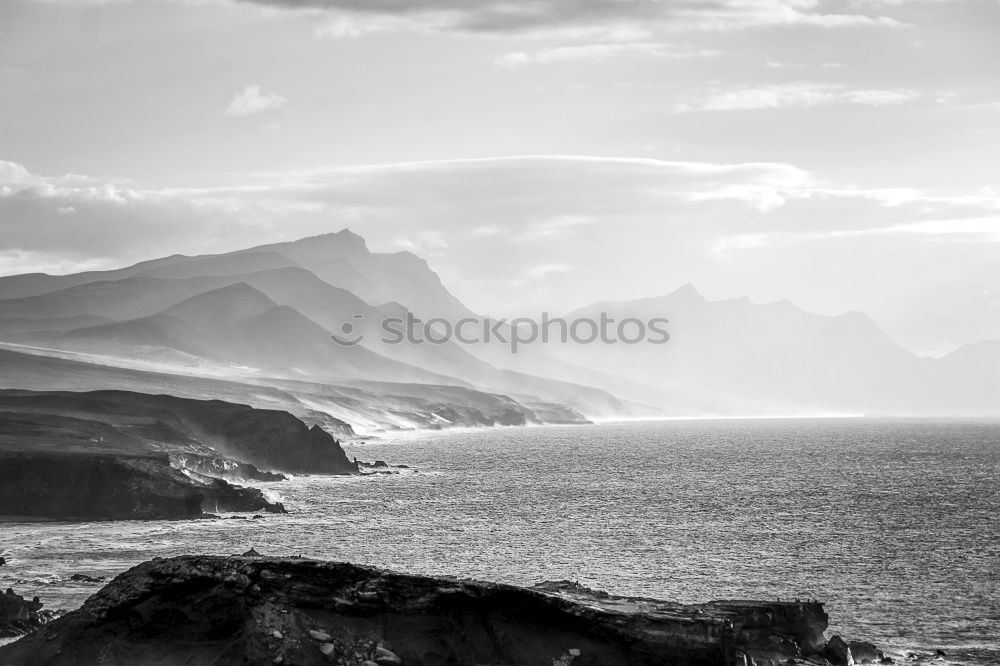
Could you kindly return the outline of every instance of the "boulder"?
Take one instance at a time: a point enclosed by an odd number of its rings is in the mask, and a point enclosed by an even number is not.
[[[856,664],[880,663],[884,657],[884,653],[869,642],[861,641],[850,641],[849,646],[852,658]]]
[[[839,636],[835,635],[828,641],[824,650],[824,656],[835,666],[854,666],[855,662],[851,650],[850,645]]]
[[[9,588],[0,595],[0,638],[7,638],[21,636],[31,632],[42,626],[53,617],[52,613],[42,610],[43,605],[36,596],[29,601],[24,597],[15,593],[13,589]]]
[[[376,646],[375,661],[378,666],[398,666],[402,664],[402,659],[394,652],[384,647]]]

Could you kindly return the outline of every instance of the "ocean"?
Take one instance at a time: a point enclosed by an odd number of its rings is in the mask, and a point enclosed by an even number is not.
[[[408,572],[451,575],[522,584],[567,579],[610,592],[691,602],[735,598],[822,599],[831,618],[830,633],[872,641],[897,658],[912,650],[944,650],[952,664],[1000,664],[1000,422],[864,419],[650,421],[646,422],[409,433],[345,445],[349,456],[410,466],[398,474],[343,478],[302,477],[266,486],[286,503],[291,515],[187,522],[0,523],[0,550],[10,562],[0,569],[0,587],[41,598],[49,608],[76,608],[101,585],[69,581],[73,573],[108,577],[151,557],[190,553],[238,554],[252,547],[267,555],[297,555],[370,564]]]

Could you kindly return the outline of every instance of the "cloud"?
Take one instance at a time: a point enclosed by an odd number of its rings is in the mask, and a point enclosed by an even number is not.
[[[528,273],[529,278],[540,279],[546,277],[551,274],[568,272],[572,270],[572,266],[565,264],[541,264],[531,268]]]
[[[223,251],[240,246],[325,232],[349,225],[369,230],[385,250],[401,247],[453,261],[467,242],[484,243],[492,249],[488,257],[475,259],[487,268],[500,259],[499,249],[511,243],[523,247],[509,266],[495,265],[499,280],[523,275],[534,265],[559,263],[543,256],[553,243],[574,244],[593,235],[603,222],[622,222],[720,202],[754,211],[753,197],[785,196],[782,188],[804,184],[809,174],[790,165],[764,163],[724,164],[578,155],[531,155],[507,157],[363,165],[299,172],[252,175],[234,185],[206,188],[142,188],[116,181],[102,181],[78,175],[42,176],[15,162],[0,162],[0,219],[4,220],[5,248],[19,254],[2,265],[1,270],[68,270],[129,263],[157,254]],[[743,185],[747,192],[731,189]]]
[[[495,64],[506,66],[513,66],[529,64],[545,64],[585,60],[600,61],[623,57],[680,58],[703,57],[717,55],[721,52],[712,50],[682,51],[672,50],[667,44],[651,42],[625,42],[623,43],[602,43],[566,46],[542,49],[532,52],[519,51],[504,54],[494,59]]]
[[[673,161],[648,158],[580,155],[523,155],[517,156],[360,165],[292,172],[252,174],[236,184],[215,187],[142,189],[115,181],[100,181],[79,175],[41,176],[14,162],[0,162],[0,218],[4,219],[7,245],[35,252],[78,247],[94,253],[135,252],[160,235],[185,241],[176,247],[158,244],[166,252],[235,242],[227,228],[236,227],[264,242],[277,231],[291,238],[349,224],[385,230],[385,245],[446,254],[462,243],[515,244],[527,254],[604,235],[638,220],[688,234],[716,234],[716,238],[758,227],[757,232],[811,233],[882,228],[946,219],[995,219],[1000,207],[1000,194],[986,189],[970,192],[848,186],[833,183],[795,165],[769,162],[725,163]]]
[[[851,104],[873,106],[900,104],[914,100],[920,96],[918,92],[910,89],[853,89],[841,84],[828,84],[808,82],[791,83],[739,88],[732,90],[718,90],[697,101],[681,103],[675,106],[674,112],[752,110],[798,107],[810,107],[835,104]]]
[[[905,237],[922,238],[939,242],[957,241],[975,243],[1000,243],[1000,216],[992,217],[935,219],[898,223],[887,226],[852,229],[836,229],[821,231],[778,232],[739,234],[720,238],[711,250],[715,254],[724,254],[737,251],[751,251],[775,246],[833,241],[849,239]]]
[[[438,230],[421,230],[407,237],[397,238],[395,242],[397,246],[406,250],[412,251],[424,257],[432,257],[440,255],[448,246],[448,243],[444,233]]]
[[[21,164],[0,161],[0,217],[4,222],[4,247],[0,255],[0,273],[45,271],[61,273],[117,266],[171,252],[166,249],[195,253],[231,248],[233,235],[249,229],[263,232],[289,215],[316,214],[317,203],[296,200],[255,201],[228,193],[206,193],[202,196],[187,196],[182,191],[138,189],[115,181],[102,181],[78,175],[46,176],[33,173]]]
[[[275,94],[262,95],[259,85],[249,85],[240,92],[234,95],[225,112],[227,116],[243,117],[280,109],[287,105],[287,100],[282,96]]]
[[[516,237],[520,240],[527,241],[538,241],[551,239],[555,237],[564,235],[579,227],[598,223],[593,217],[582,215],[560,215],[547,219],[530,223],[530,227]]]
[[[765,63],[767,67],[774,69],[797,69],[818,67],[824,69],[838,69],[846,67],[845,64],[837,62],[826,62],[806,64],[807,63],[796,63],[777,61],[769,61]]]
[[[31,179],[31,175],[24,166],[10,161],[0,160],[0,184],[11,185],[25,182]]]
[[[843,11],[829,12],[823,8],[831,3],[818,0],[719,0],[712,2],[693,0],[318,0],[243,0],[272,7],[323,12],[327,15],[327,33],[337,36],[356,36],[373,32],[397,31],[536,34],[608,26],[644,30],[653,25],[707,29],[728,29],[767,25],[808,25],[833,28],[857,26],[900,26],[900,22],[889,16],[871,12],[893,9],[841,3]]]
[[[1000,194],[989,189],[966,191],[843,185],[791,164],[690,162],[592,155],[523,155],[517,156],[361,165],[294,172],[257,173],[225,187],[149,189],[76,175],[42,176],[14,162],[0,163],[0,219],[4,220],[4,248],[0,253],[0,273],[41,271],[62,272],[114,267],[172,253],[197,254],[224,251],[337,230],[348,225],[365,236],[374,252],[407,248],[427,257],[448,288],[477,311],[508,315],[541,308],[562,311],[603,299],[620,300],[666,292],[691,279],[715,296],[748,294],[757,298],[787,298],[820,310],[858,308],[876,312],[880,304],[915,298],[944,279],[966,290],[1000,283],[1000,266],[996,261],[1000,224]],[[983,316],[982,330],[1000,330],[994,326]],[[573,279],[558,279],[570,270]]]
[[[482,226],[476,227],[472,230],[472,235],[481,237],[494,236],[498,235],[503,232],[500,227],[489,225]]]
[[[705,202],[732,201],[761,211],[779,207],[787,197],[819,186],[808,172],[789,164],[763,162],[727,164],[662,160],[649,158],[576,155],[523,155],[518,156],[367,165],[289,174],[258,174],[263,184],[240,188],[241,196],[276,196],[315,197],[328,204],[354,205],[376,214],[389,213],[405,216],[411,210],[439,211],[442,216],[466,210],[480,228],[503,228],[511,241],[539,239],[566,233],[572,229],[595,224],[605,214],[642,205],[657,207]],[[379,183],[378,187],[362,187],[364,182]],[[220,196],[222,192],[196,194],[200,196]]]

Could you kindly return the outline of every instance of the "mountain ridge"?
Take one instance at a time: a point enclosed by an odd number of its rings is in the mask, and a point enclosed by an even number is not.
[[[1000,412],[1000,352],[995,344],[971,345],[939,359],[921,358],[899,345],[861,311],[822,315],[808,312],[787,300],[756,303],[747,298],[707,300],[691,281],[666,294],[624,301],[602,300],[566,313],[563,319],[666,318],[669,340],[664,345],[588,344],[563,343],[526,345],[514,355],[506,344],[386,344],[379,328],[388,317],[480,318],[452,295],[426,261],[410,252],[372,253],[361,235],[346,230],[209,255],[172,255],[109,271],[60,276],[0,276],[0,340],[122,356],[142,354],[196,371],[199,357],[296,379],[376,381],[461,386],[514,396],[526,404],[561,404],[586,416],[731,415],[770,413],[989,414]],[[333,344],[333,333],[358,343]]]

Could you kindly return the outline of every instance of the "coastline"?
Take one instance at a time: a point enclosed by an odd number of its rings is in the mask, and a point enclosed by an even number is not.
[[[975,607],[928,602],[928,593],[945,600],[963,599],[962,584],[934,562],[963,563],[988,528],[974,522],[954,524],[955,515],[937,510],[963,486],[964,507],[978,515],[973,493],[980,487],[960,463],[990,451],[971,444],[995,434],[993,426],[852,420],[812,424],[755,422],[737,431],[749,441],[729,441],[730,425],[657,423],[555,428],[474,429],[449,437],[446,430],[406,441],[379,440],[347,450],[361,457],[411,465],[403,474],[340,477],[298,476],[266,486],[279,494],[291,513],[262,520],[90,523],[11,524],[3,540],[27,566],[25,583],[9,582],[20,592],[33,590],[54,607],[73,608],[98,589],[90,583],[66,587],[69,574],[115,575],[152,555],[172,556],[188,552],[219,552],[219,544],[237,544],[224,552],[240,552],[252,546],[267,554],[343,560],[433,576],[453,574],[520,585],[564,577],[617,594],[664,597],[690,603],[707,598],[819,597],[828,601],[836,631],[867,638],[896,655],[944,648],[950,654],[977,654],[952,663],[989,664],[1000,643],[963,618],[981,613]],[[913,492],[948,524],[919,524],[919,544],[909,530]],[[937,451],[934,466],[908,477],[907,450],[923,462],[936,441],[954,442],[956,452]],[[795,452],[790,464],[801,471],[781,482],[768,474],[777,459]],[[989,559],[978,558],[957,569],[970,586],[976,584]],[[754,517],[765,507],[768,514],[800,517],[779,528]],[[676,465],[702,486],[678,487],[671,469]],[[648,506],[619,501],[627,496],[646,496]],[[877,520],[855,524],[871,514],[892,518],[888,526]],[[731,505],[741,511],[722,515],[710,508]],[[804,473],[818,463],[830,473]],[[825,443],[812,435],[818,431],[835,439]],[[800,443],[794,450],[779,444],[784,439]],[[894,561],[908,568],[886,569]],[[830,446],[841,452],[831,459]]]

